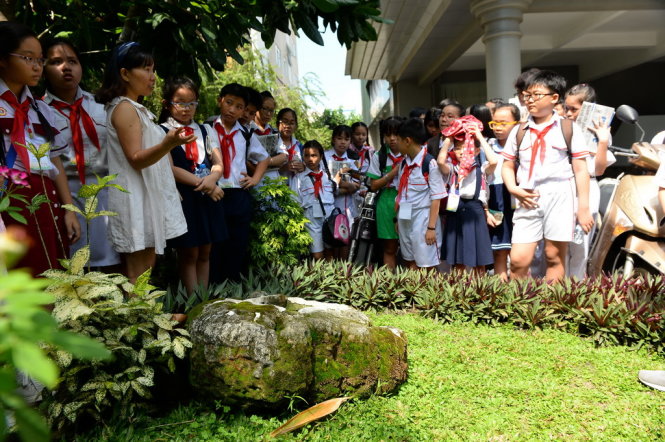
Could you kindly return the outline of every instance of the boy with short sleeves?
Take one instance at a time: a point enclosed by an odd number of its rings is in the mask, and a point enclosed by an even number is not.
[[[400,165],[396,203],[397,220],[402,258],[410,269],[435,267],[440,264],[440,254],[439,245],[442,239],[441,226],[438,213],[441,199],[447,196],[442,175],[437,166],[435,158],[427,153],[427,148],[423,146],[427,138],[422,120],[415,118],[406,121],[398,128],[397,146],[405,158]],[[424,167],[425,162],[429,165]]]
[[[589,155],[581,130],[571,123],[570,154],[562,126],[570,124],[558,115],[554,109],[565,89],[565,79],[553,71],[543,70],[531,76],[522,95],[530,115],[526,123],[513,129],[507,141],[503,153],[505,159],[502,170],[502,176],[507,189],[518,200],[513,219],[514,223],[511,254],[511,277],[518,279],[526,277],[539,239],[545,239],[544,253],[547,263],[546,277],[548,281],[559,281],[565,274],[564,262],[568,244],[572,240],[576,221],[587,232],[593,227],[593,221],[589,208],[589,175],[585,160]],[[578,208],[575,207],[575,194],[577,190]],[[518,147],[518,137],[522,137]],[[519,166],[514,165],[517,159]]]
[[[236,83],[231,83],[222,88],[218,100],[220,115],[213,124],[213,128],[219,141],[223,164],[223,174],[217,184],[224,190],[224,209],[229,238],[219,246],[219,265],[211,265],[211,281],[218,282],[228,279],[238,280],[246,264],[249,241],[249,228],[252,218],[252,196],[248,191],[260,181],[268,165],[269,156],[254,133],[247,142],[243,134],[243,128],[239,121],[249,100],[246,88]],[[246,160],[257,164],[254,174],[249,177],[246,167]]]

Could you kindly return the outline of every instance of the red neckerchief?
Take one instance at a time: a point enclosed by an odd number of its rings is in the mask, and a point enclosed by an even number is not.
[[[268,126],[266,126],[266,128],[262,130],[261,129],[257,127],[254,131],[254,133],[260,136],[272,134],[272,129]]]
[[[28,152],[25,146],[25,128],[26,124],[29,124],[28,112],[30,107],[30,99],[26,98],[20,105],[17,99],[9,89],[0,96],[14,109],[14,117],[12,130],[10,136],[11,143],[16,151],[27,172],[30,173],[31,167]]]
[[[222,154],[223,166],[223,176],[225,179],[229,178],[231,170],[231,163],[236,154],[235,144],[233,139],[238,130],[233,131],[229,134],[227,134],[223,126],[219,122],[215,123],[215,128],[218,134],[218,138],[220,143],[220,149]]]
[[[414,162],[410,165],[406,164],[403,169],[399,180],[398,191],[395,202],[395,211],[397,212],[400,202],[401,202],[402,194],[406,195],[408,187],[408,180],[411,173],[414,168],[421,166],[424,161],[426,155],[424,153],[420,164]]]
[[[335,154],[333,154],[332,157],[334,160],[339,161],[346,161],[346,158],[344,157],[339,156]]]
[[[297,141],[296,143],[292,144],[290,148],[287,149],[288,155],[288,161],[292,161],[295,156],[297,145],[298,147],[298,145]]]
[[[363,145],[358,151],[358,152],[360,159],[359,169],[363,169],[362,168],[366,159],[367,153],[369,150],[369,146],[367,145]]]
[[[318,199],[322,189],[322,179],[323,171],[319,171],[318,173],[316,172],[311,172],[307,175],[314,178],[314,189],[315,195]]]
[[[199,155],[198,146],[196,140],[186,144],[185,148],[186,158],[194,163],[194,168],[196,168],[196,165],[199,164]],[[183,131],[185,136],[186,137],[190,136],[194,134],[194,129],[188,126],[185,126]]]
[[[404,156],[403,155],[395,156],[391,153],[388,153],[389,157],[392,162],[392,168],[398,167],[400,163],[404,160]]]
[[[546,150],[546,146],[544,138],[545,136],[554,125],[553,123],[541,131],[539,131],[534,128],[530,128],[530,135],[536,135],[536,139],[533,143],[531,147],[531,161],[529,166],[529,170],[528,179],[531,179],[534,167],[536,157],[540,151],[539,159],[542,166],[545,158]]]

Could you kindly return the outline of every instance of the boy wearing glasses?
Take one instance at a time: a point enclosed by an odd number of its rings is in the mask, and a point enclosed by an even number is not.
[[[534,73],[528,79],[521,97],[529,112],[529,116],[526,122],[512,130],[503,151],[504,161],[502,169],[503,181],[509,192],[517,199],[512,236],[511,263],[511,277],[519,279],[526,277],[538,243],[543,238],[545,243],[544,252],[547,266],[546,275],[547,281],[558,281],[565,275],[564,262],[568,244],[572,240],[576,221],[587,233],[594,223],[589,208],[589,177],[585,158],[589,156],[581,130],[559,116],[554,109],[565,90],[565,79],[554,71],[544,70]],[[567,130],[573,133],[569,140],[564,134]],[[575,191],[577,191],[578,207],[575,207]]]

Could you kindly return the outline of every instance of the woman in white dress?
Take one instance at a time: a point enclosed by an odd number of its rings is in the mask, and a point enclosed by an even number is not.
[[[182,235],[187,229],[167,154],[176,146],[192,142],[197,138],[193,135],[184,136],[184,128],[172,129],[166,135],[154,121],[156,117],[139,102],[153,91],[155,81],[153,57],[134,42],[127,42],[114,49],[106,71],[103,85],[96,97],[98,101],[106,105],[107,115],[109,174],[119,174],[115,182],[129,192],[109,192],[109,209],[119,214],[109,220],[108,236],[115,250],[121,254],[127,277],[133,282],[144,272],[155,265],[156,254],[162,254],[167,240]]]

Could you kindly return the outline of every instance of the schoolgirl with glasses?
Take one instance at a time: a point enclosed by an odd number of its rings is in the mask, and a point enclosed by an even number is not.
[[[17,191],[28,202],[38,195],[43,195],[48,199],[34,214],[30,214],[25,203],[12,199],[12,203],[22,205],[20,212],[2,212],[2,219],[5,225],[24,225],[31,242],[28,252],[17,266],[30,268],[33,275],[38,275],[51,268],[60,267],[58,259],[67,257],[69,244],[80,238],[80,224],[74,213],[62,209],[61,204],[71,204],[72,200],[60,156],[67,144],[54,127],[53,112],[46,103],[33,97],[29,88],[36,86],[42,75],[44,61],[42,47],[34,32],[22,24],[10,22],[0,22],[0,131],[0,165],[27,173],[27,185]],[[52,144],[45,158],[38,158],[26,147],[31,144],[37,147],[47,142]],[[26,220],[26,225],[18,220]]]
[[[166,131],[183,127],[185,135],[195,135],[197,140],[173,148],[170,153],[173,173],[181,200],[181,205],[187,224],[187,233],[170,240],[166,244],[176,249],[179,276],[189,295],[197,287],[207,288],[209,280],[211,247],[213,243],[221,242],[227,238],[227,233],[222,200],[224,193],[216,184],[223,173],[222,157],[218,140],[212,127],[206,124],[199,124],[194,121],[199,95],[199,88],[191,79],[185,77],[168,80],[164,85],[162,93],[162,112],[160,116],[161,126]]]

